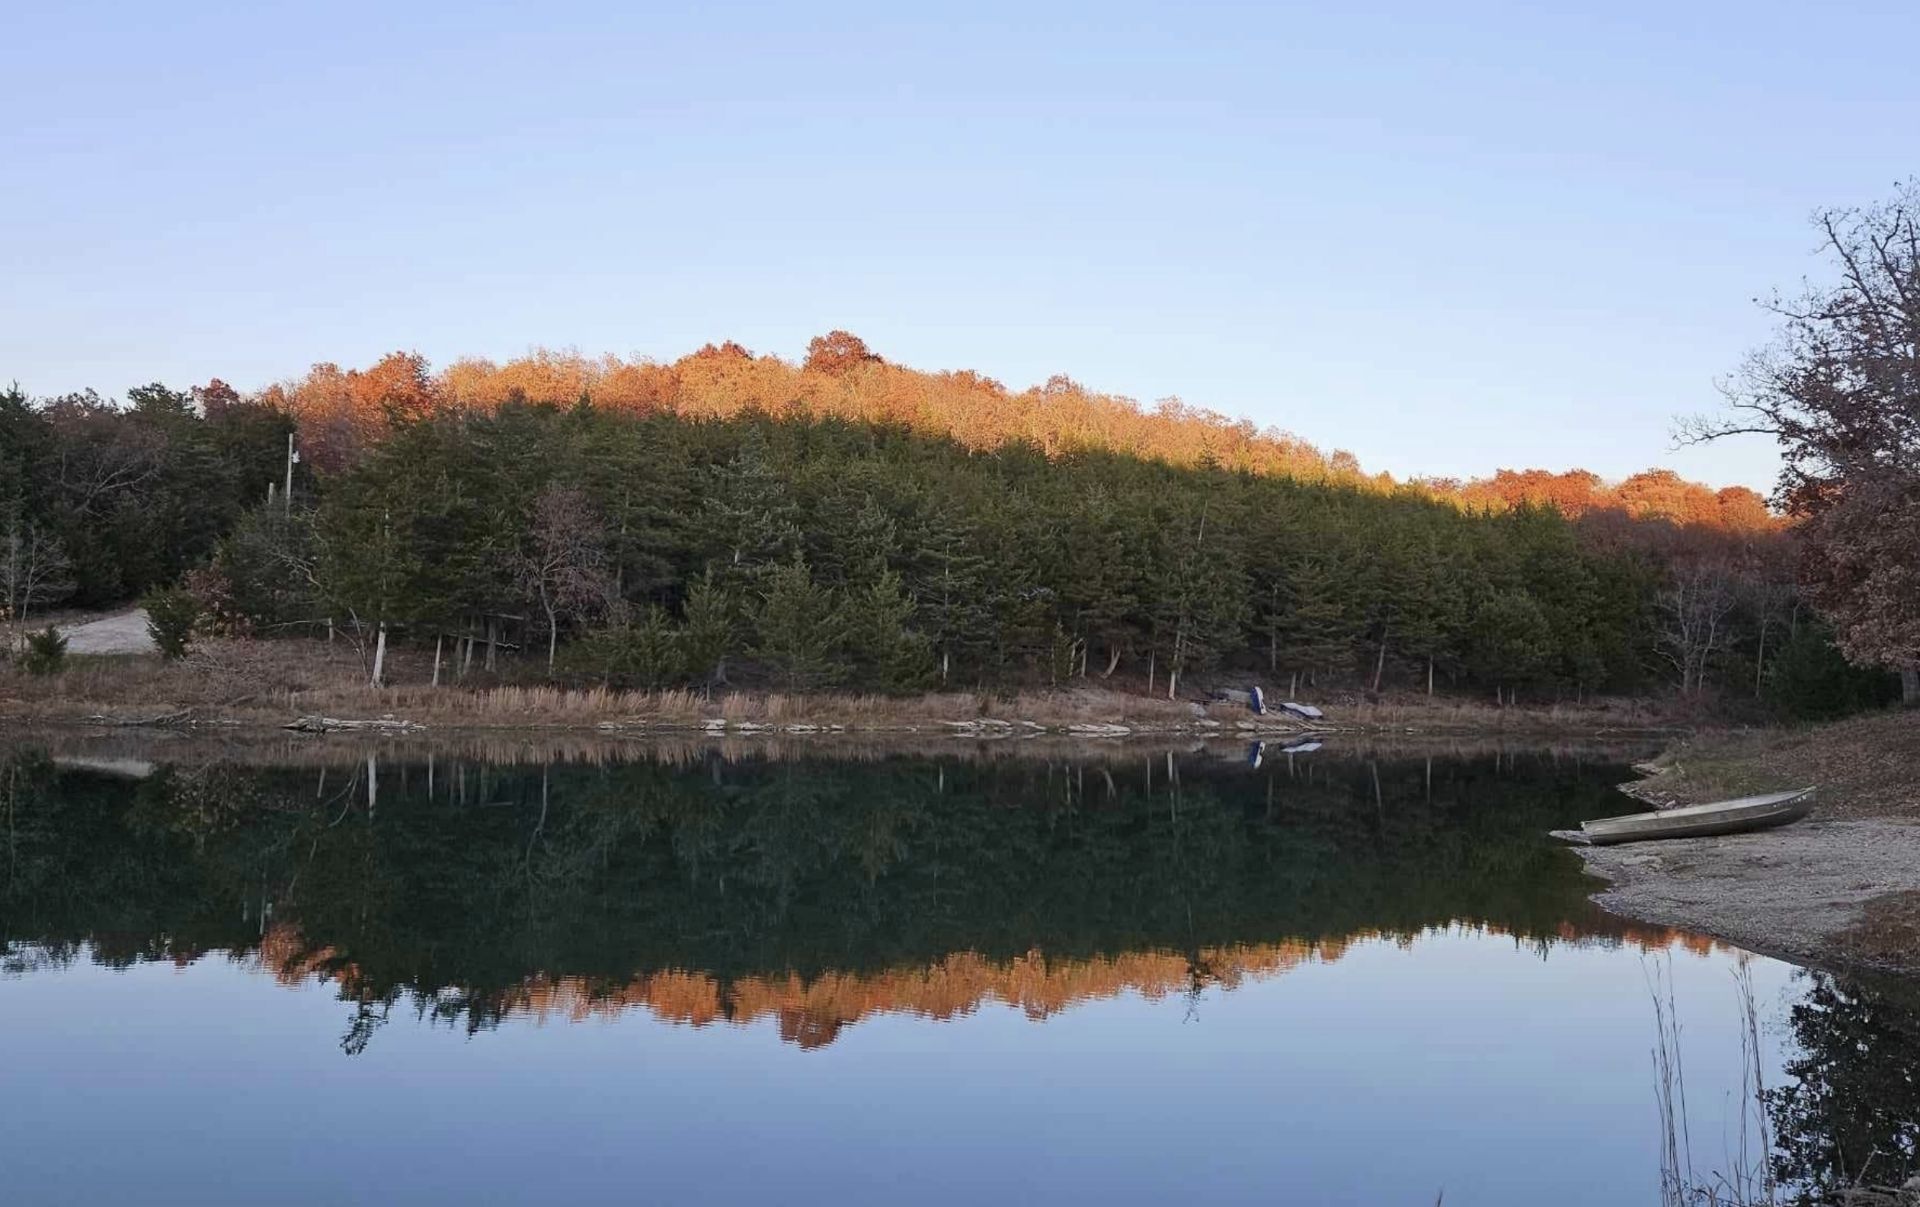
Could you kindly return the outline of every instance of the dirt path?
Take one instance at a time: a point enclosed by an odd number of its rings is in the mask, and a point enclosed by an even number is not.
[[[157,648],[147,630],[147,615],[143,609],[136,608],[83,623],[63,627],[59,630],[68,640],[67,653],[77,655],[139,655],[157,653]]]

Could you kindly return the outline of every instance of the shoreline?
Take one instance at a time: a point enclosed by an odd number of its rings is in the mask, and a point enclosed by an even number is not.
[[[430,653],[398,648],[388,655],[389,686],[369,687],[361,659],[350,646],[309,639],[262,640],[206,638],[178,663],[135,654],[69,658],[67,669],[42,679],[0,668],[0,725],[280,729],[285,727],[442,732],[549,731],[608,735],[734,735],[831,733],[1012,739],[1039,734],[1092,740],[1244,738],[1249,741],[1310,741],[1337,734],[1657,741],[1692,733],[1691,720],[1651,701],[1631,699],[1496,706],[1471,699],[1409,695],[1380,698],[1325,688],[1302,697],[1326,713],[1317,719],[1273,710],[1257,716],[1244,704],[1168,698],[1133,680],[1069,679],[1051,687],[950,689],[898,695],[839,692],[787,693],[765,688],[630,690],[533,678],[524,666],[437,686]],[[1222,677],[1216,686],[1245,686]]]
[[[1779,830],[1709,838],[1668,840],[1603,847],[1575,847],[1588,874],[1604,882],[1588,899],[1624,921],[1690,930],[1769,957],[1830,972],[1920,977],[1920,949],[1889,941],[1889,927],[1906,928],[1905,914],[1920,895],[1920,822],[1904,820],[1817,821],[1809,819]]]
[[[531,713],[511,718],[468,717],[421,722],[389,712],[375,716],[304,713],[283,720],[193,707],[159,711],[109,706],[108,710],[12,710],[0,699],[0,728],[134,731],[247,735],[360,733],[372,736],[465,736],[522,733],[621,738],[787,738],[813,736],[925,739],[946,738],[1013,742],[1041,738],[1097,742],[1181,740],[1308,743],[1337,738],[1538,742],[1657,743],[1692,731],[1679,727],[1641,726],[1601,727],[1552,721],[1431,724],[1392,722],[1333,722],[1297,724],[1272,720],[1225,722],[1209,719],[1183,723],[1140,721],[999,720],[833,721],[831,709],[815,720],[768,722],[717,717],[697,719],[574,720]]]
[[[1676,744],[1646,768],[1646,778],[1620,786],[1629,798],[1657,807],[1697,803],[1760,791],[1815,785],[1813,815],[1785,827],[1737,835],[1572,848],[1602,885],[1589,899],[1627,921],[1692,930],[1761,954],[1834,973],[1920,978],[1920,787],[1909,773],[1920,738],[1920,716],[1890,711],[1812,727],[1697,736]]]

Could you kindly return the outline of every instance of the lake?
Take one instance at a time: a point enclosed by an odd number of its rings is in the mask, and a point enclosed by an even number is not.
[[[1920,1118],[1920,1013],[1903,987],[1845,981],[1597,911],[1576,860],[1544,832],[1622,808],[1631,751],[1083,747],[973,743],[896,753],[828,745],[527,750],[319,741],[246,747],[180,743],[106,752],[17,742],[0,763],[6,850],[0,869],[0,1142],[8,1202],[707,1202],[959,1203],[1097,1199],[1104,1203],[1627,1204],[1760,1191],[1770,1146],[1788,1200],[1859,1177],[1904,1178]]]

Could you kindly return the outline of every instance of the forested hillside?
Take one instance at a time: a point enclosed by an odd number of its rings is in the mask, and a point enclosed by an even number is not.
[[[724,345],[663,366],[540,355],[504,366],[464,361],[435,377],[417,357],[394,356],[361,373],[324,367],[246,399],[220,383],[185,393],[148,386],[117,409],[89,395],[34,402],[17,391],[0,399],[0,500],[7,608],[19,619],[58,604],[105,605],[184,578],[217,628],[268,635],[331,630],[367,644],[373,674],[389,640],[432,647],[447,682],[512,666],[633,686],[736,684],[863,690],[1113,680],[1176,696],[1197,672],[1296,683],[1543,698],[1657,690],[1807,697],[1811,683],[1837,706],[1878,688],[1850,677],[1793,593],[1789,537],[1750,490],[1712,491],[1657,471],[1611,486],[1588,474],[1503,473],[1479,483],[1394,483],[1292,439],[1170,404],[1149,411],[1062,380],[1017,395],[972,374],[924,374],[882,362],[851,337],[836,332],[798,366]],[[302,450],[291,499],[283,489],[288,433]]]

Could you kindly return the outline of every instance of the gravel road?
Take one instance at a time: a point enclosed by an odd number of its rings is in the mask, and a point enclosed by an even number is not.
[[[154,654],[157,648],[147,630],[147,615],[143,609],[136,608],[83,623],[61,627],[59,631],[68,639],[67,653],[79,655]]]

